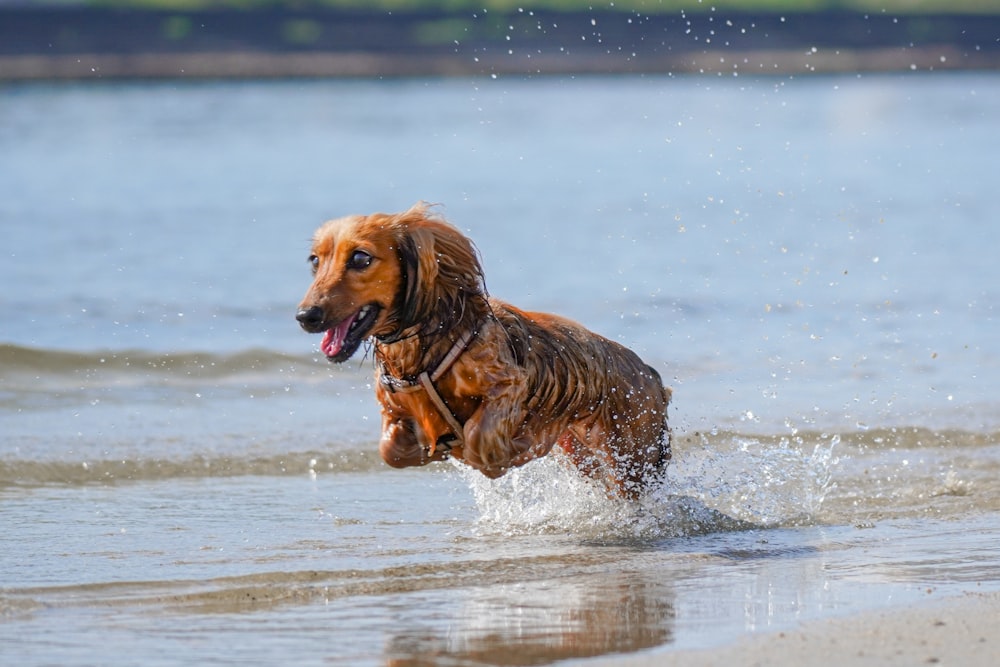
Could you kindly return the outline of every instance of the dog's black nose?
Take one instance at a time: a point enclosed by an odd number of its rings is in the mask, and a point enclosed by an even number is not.
[[[324,317],[323,310],[317,306],[311,306],[311,307],[299,309],[296,314],[296,319],[305,330],[309,331],[316,331],[322,324]]]

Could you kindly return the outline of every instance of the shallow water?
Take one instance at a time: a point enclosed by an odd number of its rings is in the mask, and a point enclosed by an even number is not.
[[[993,74],[738,79],[672,78],[20,86],[0,89],[0,218],[4,236],[0,314],[0,656],[5,664],[263,663],[406,664],[543,664],[562,659],[715,645],[748,632],[962,591],[1000,589],[1000,436],[997,229],[989,215],[1000,135],[1000,78]],[[453,463],[404,472],[385,468],[377,458],[378,421],[368,360],[330,368],[291,317],[309,279],[304,260],[311,231],[322,219],[350,212],[402,209],[418,199],[445,202],[444,212],[478,242],[492,293],[524,307],[558,311],[634,348],[674,386],[675,459],[663,485],[637,504],[611,502],[554,456],[491,482]]]

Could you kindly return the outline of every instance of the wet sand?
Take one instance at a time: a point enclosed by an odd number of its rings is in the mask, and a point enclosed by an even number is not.
[[[620,656],[590,663],[594,665],[625,665],[630,667],[765,665],[772,667],[798,667],[805,664],[846,666],[951,664],[970,667],[995,665],[1000,647],[996,634],[997,620],[1000,616],[1000,593],[968,593],[964,595],[930,600],[923,604],[902,608],[892,608],[807,622],[794,629],[745,636],[736,642],[714,649],[667,652],[658,651],[635,657]]]

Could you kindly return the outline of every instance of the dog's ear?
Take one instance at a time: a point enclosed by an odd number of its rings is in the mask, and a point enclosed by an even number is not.
[[[476,251],[471,241],[454,227],[429,213],[424,205],[418,205],[397,216],[397,244],[404,280],[400,292],[400,321],[404,328],[420,323],[433,327],[445,324],[464,310],[463,300],[473,296],[485,295],[483,272]]]
[[[408,227],[401,227],[397,240],[397,245],[401,269],[401,282],[399,300],[399,315],[401,327],[407,328],[417,323],[425,317],[435,278],[437,274],[437,266],[433,259],[433,236]]]

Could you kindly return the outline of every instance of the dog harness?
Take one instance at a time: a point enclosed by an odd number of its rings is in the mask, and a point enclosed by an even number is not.
[[[463,439],[463,426],[438,392],[434,383],[440,379],[455,362],[467,348],[478,332],[478,327],[466,332],[457,339],[449,351],[433,371],[422,371],[415,380],[398,378],[389,373],[384,363],[381,364],[380,375],[380,382],[391,393],[408,393],[422,389],[426,392],[431,401],[454,432],[454,440],[462,445]],[[443,445],[448,449],[452,448],[449,443],[437,443]]]

